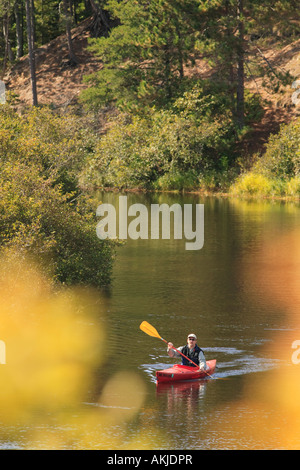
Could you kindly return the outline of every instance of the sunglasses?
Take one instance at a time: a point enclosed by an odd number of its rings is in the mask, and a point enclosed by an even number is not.
[[[189,340],[195,341],[196,339],[192,337],[188,337],[188,341]]]

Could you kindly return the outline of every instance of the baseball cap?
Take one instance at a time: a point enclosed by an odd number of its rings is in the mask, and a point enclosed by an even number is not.
[[[197,339],[197,336],[196,335],[192,333],[193,334],[188,334],[188,337],[192,337],[196,339]]]

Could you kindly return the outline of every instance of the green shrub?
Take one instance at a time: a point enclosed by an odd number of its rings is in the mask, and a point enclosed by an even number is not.
[[[256,166],[257,171],[278,178],[288,179],[296,176],[300,174],[300,118],[288,124],[283,125],[277,135],[272,135],[268,142],[265,153]]]
[[[0,110],[0,248],[2,252],[8,249],[17,252],[20,256],[24,253],[34,256],[47,272],[57,281],[68,284],[75,283],[91,284],[99,286],[109,284],[114,254],[114,244],[106,240],[102,241],[97,238],[95,208],[92,208],[83,196],[78,197],[79,190],[77,173],[84,164],[89,147],[93,142],[84,134],[80,124],[74,117],[68,116],[60,117],[46,109],[33,109],[25,116],[20,116],[4,105]]]
[[[264,175],[253,172],[249,172],[239,177],[236,182],[232,185],[231,190],[231,194],[242,195],[247,195],[255,197],[278,196],[283,195],[283,189],[279,181],[273,180]]]
[[[45,176],[62,185],[65,191],[71,191],[76,190],[78,183],[78,173],[82,167],[88,154],[92,152],[96,141],[95,135],[89,130],[90,126],[88,122],[82,122],[77,116],[67,113],[62,116],[55,113],[48,108],[33,108],[21,117],[7,106],[2,106],[0,110],[0,159],[4,161],[17,159],[24,162],[34,162],[38,165]]]
[[[11,248],[21,253],[28,253],[37,258],[55,279],[66,284],[77,283],[100,285],[109,283],[111,273],[113,253],[113,245],[109,242],[98,239],[95,232],[96,221],[91,213],[84,213],[79,206],[68,202],[72,194],[63,194],[60,185],[52,185],[50,180],[45,178],[41,175],[37,166],[14,161],[3,164],[0,171],[0,212],[1,216],[0,235],[0,244],[2,249]]]
[[[172,178],[178,180],[175,186],[182,186],[178,179],[179,174],[185,175],[190,172],[197,174],[207,169],[216,167],[220,158],[224,132],[222,125],[219,121],[197,123],[192,119],[175,114],[169,111],[152,112],[147,117],[131,116],[124,114],[114,121],[106,135],[102,137],[92,157],[87,162],[87,166],[82,175],[82,180],[86,183],[94,186],[121,187],[134,187],[153,188],[158,180],[157,186],[168,183],[169,187]],[[169,175],[162,179],[163,175]]]
[[[198,177],[194,172],[190,171],[185,173],[181,173],[177,171],[171,171],[166,173],[157,179],[154,184],[154,188],[160,190],[173,190],[177,191],[198,189]]]
[[[277,197],[288,196],[299,196],[300,178],[300,118],[288,124],[283,125],[277,135],[272,135],[267,144],[265,154],[258,160],[254,164],[251,171],[240,176],[232,186],[230,191],[234,194],[256,196],[256,197],[273,196]]]
[[[288,181],[287,186],[287,195],[292,196],[300,196],[300,177],[298,176],[293,178],[292,178]]]

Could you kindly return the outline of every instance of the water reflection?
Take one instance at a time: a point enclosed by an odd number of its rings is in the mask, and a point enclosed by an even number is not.
[[[204,397],[207,385],[208,379],[203,379],[201,380],[193,381],[179,382],[174,384],[164,383],[157,383],[156,390],[157,396],[164,395],[168,396],[168,402],[174,403],[178,399],[186,399],[193,408],[192,403]]]
[[[201,406],[201,402],[204,398],[206,393],[209,379],[204,379],[202,380],[185,382],[173,384],[157,384],[156,389],[156,393],[157,399],[163,399],[164,401],[166,420],[172,423],[175,416],[179,415],[181,420],[194,420],[195,413],[199,413]],[[184,414],[181,412],[184,406]],[[204,409],[204,404],[202,406]]]
[[[287,440],[281,441],[283,432],[278,431],[282,414],[282,405],[275,392],[282,389],[277,381],[285,366],[290,365],[292,339],[300,339],[299,334],[299,236],[300,216],[299,205],[270,202],[253,203],[228,199],[202,198],[197,195],[131,195],[132,202],[188,203],[205,202],[205,240],[203,249],[189,254],[175,240],[154,241],[128,240],[117,261],[110,306],[112,338],[120,335],[125,349],[130,351],[131,365],[140,371],[148,386],[148,394],[141,421],[141,428],[147,430],[147,421],[157,422],[164,435],[166,446],[179,448],[271,448],[289,445]],[[188,331],[198,332],[199,345],[205,351],[207,359],[217,358],[216,377],[224,380],[208,380],[203,383],[175,385],[157,389],[155,382],[155,371],[172,365],[161,342],[147,337],[138,331],[138,326],[143,319],[155,325],[165,339],[181,346]],[[185,437],[188,410],[194,410],[188,416],[189,426],[197,436],[191,444]],[[288,377],[287,383],[298,390],[296,378]],[[182,431],[175,435],[168,429],[172,424]],[[290,398],[284,386],[282,395],[294,401],[294,395]],[[292,426],[299,438],[300,431]],[[296,441],[290,437],[290,445]]]
[[[248,285],[247,297],[260,306],[262,297],[269,311],[275,313],[271,322],[269,315],[267,324],[263,314],[260,322],[265,324],[266,337],[270,334],[269,339],[260,350],[261,354],[281,362],[276,370],[270,369],[269,373],[262,376],[247,376],[243,395],[239,400],[235,400],[226,412],[221,414],[222,420],[216,425],[211,423],[210,431],[218,432],[221,426],[228,438],[219,445],[225,447],[260,449],[300,449],[300,407],[299,403],[300,385],[299,365],[293,365],[291,358],[291,344],[300,337],[300,248],[299,211],[294,207],[280,207],[280,224],[275,224],[270,206],[267,206],[267,220],[271,228],[266,231],[266,223],[260,225],[264,228],[256,250],[246,256],[239,270]],[[254,214],[262,216],[265,223],[266,210],[258,211],[259,207],[252,208]],[[285,313],[279,316],[277,312],[281,311]]]
[[[48,309],[45,295],[34,296],[40,285],[29,271],[26,285],[21,290],[16,281],[16,269],[3,284],[2,300],[10,290],[20,299],[13,304],[21,311],[17,329],[9,328],[11,335],[6,362],[11,362],[11,344],[15,344],[16,356],[19,362],[17,387],[11,368],[1,365],[2,382],[1,435],[4,448],[65,448],[116,449],[163,448],[170,449],[299,448],[300,436],[300,366],[291,363],[293,341],[300,340],[299,317],[300,293],[300,206],[280,203],[253,203],[228,199],[204,198],[194,195],[130,194],[129,203],[205,203],[205,246],[199,251],[187,252],[181,240],[128,240],[118,251],[114,272],[114,281],[108,292],[101,292],[102,301],[94,303],[77,293],[74,298],[48,295],[50,302]],[[139,325],[144,319],[155,326],[165,339],[182,346],[188,332],[195,331],[207,360],[217,358],[216,378],[184,383],[155,385],[155,371],[171,366],[173,362],[167,355],[165,344],[140,332]],[[35,310],[38,319],[42,310],[47,323],[44,327],[45,340],[30,329],[28,320]],[[106,202],[114,203],[115,194],[107,193],[98,198]],[[59,414],[50,407],[54,395],[61,399],[55,404]],[[74,319],[74,313],[80,306],[85,316]],[[82,323],[92,335],[92,341],[83,334]],[[50,345],[59,343],[60,348],[44,350],[50,339]],[[47,381],[41,379],[36,388],[36,369],[40,378],[47,374]],[[39,361],[41,349],[49,362]],[[69,406],[74,391],[76,408]],[[27,419],[30,410],[34,411],[34,419]],[[66,370],[59,367],[62,355]],[[28,370],[28,357],[34,361]],[[30,378],[35,386],[29,391]],[[92,358],[95,362],[92,367],[88,364]],[[6,325],[2,323],[2,336]],[[28,355],[19,354],[20,349]]]

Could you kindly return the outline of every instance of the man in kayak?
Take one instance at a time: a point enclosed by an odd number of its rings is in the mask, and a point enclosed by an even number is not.
[[[177,351],[173,349],[173,344],[169,342],[167,352],[171,358],[176,357],[182,357],[182,365],[193,366],[195,362],[202,370],[206,370],[207,367],[204,353],[197,344],[197,336],[193,333],[188,335],[187,340],[187,344],[176,349],[189,358],[193,363],[184,357],[180,355]]]

